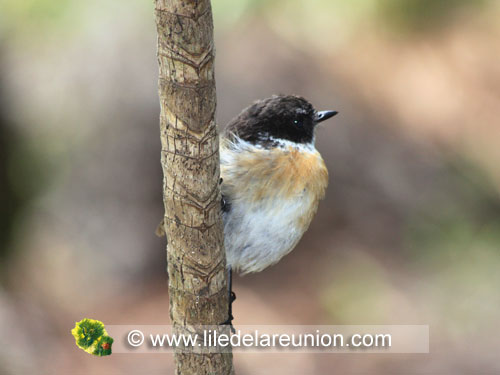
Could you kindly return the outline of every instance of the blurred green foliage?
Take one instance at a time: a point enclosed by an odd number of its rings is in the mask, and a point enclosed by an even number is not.
[[[307,37],[318,37],[318,33],[334,30],[338,32],[359,29],[365,21],[379,21],[395,31],[429,31],[448,24],[460,11],[478,8],[490,2],[489,0],[317,0],[305,1],[301,0],[212,0],[216,28],[232,27],[237,23],[244,22],[257,16],[265,20],[279,32],[301,34]],[[16,36],[27,35],[37,36],[40,31],[61,30],[69,31],[76,27],[75,22],[80,19],[83,6],[78,2],[66,0],[4,0],[0,6],[0,32]],[[115,7],[117,3],[110,0],[89,0],[95,4],[94,11],[102,7]],[[144,15],[153,9],[151,2],[135,2],[130,6],[139,7]]]
[[[346,29],[366,18],[375,11],[376,0],[311,0],[307,1],[297,0],[243,0],[239,1],[223,0],[213,0],[213,5],[216,28],[221,26],[232,27],[235,23],[258,17],[266,22],[280,33],[302,33],[306,36],[318,36],[318,32],[334,29]]]
[[[0,206],[2,213],[0,216],[0,261],[1,259],[0,265],[4,266],[3,258],[7,253],[10,246],[13,222],[12,218],[20,207],[22,202],[18,198],[14,188],[10,182],[7,170],[7,165],[6,161],[9,155],[8,146],[9,140],[12,140],[12,132],[4,124],[2,116],[1,105],[0,106]]]
[[[462,11],[471,11],[486,4],[487,0],[378,0],[379,12],[382,18],[388,25],[398,30],[425,32],[428,31],[434,31],[438,28],[445,26],[457,16]]]
[[[308,1],[296,0],[243,0],[239,1],[223,0],[213,0],[214,12],[216,19],[216,25],[228,25],[240,20],[244,17],[249,18],[256,14],[267,17],[270,24],[278,23],[285,33],[288,27],[297,29],[306,34],[312,29],[318,37],[317,30],[340,29],[352,28],[366,21],[378,21],[394,31],[411,31],[418,32],[435,31],[439,28],[448,25],[461,11],[472,11],[482,7],[487,4],[489,0],[354,0],[312,0]]]
[[[0,218],[0,262],[2,266],[8,264],[4,260],[14,248],[16,234],[18,221],[24,216],[26,210],[30,205],[50,183],[52,175],[47,168],[45,154],[37,148],[24,141],[10,129],[0,123],[0,200],[2,211]]]
[[[48,151],[43,141],[39,140],[37,142],[28,139],[24,139],[13,143],[8,147],[9,153],[7,160],[7,172],[9,181],[18,198],[24,201],[30,200],[45,190],[53,181],[56,172],[59,168],[57,161]]]
[[[13,35],[20,33],[25,34],[25,33],[40,32],[42,28],[44,29],[58,26],[57,22],[68,9],[72,2],[68,0],[2,0],[0,7],[0,30],[8,34]]]
[[[383,266],[366,253],[353,251],[348,254],[335,254],[334,269],[325,270],[323,274],[328,276],[319,283],[326,286],[320,290],[320,300],[323,308],[332,319],[343,324],[353,324],[366,321],[368,315],[371,323],[384,323],[390,316],[392,307],[389,300],[393,289],[391,282]]]
[[[25,235],[25,233],[19,233],[18,225],[23,219],[32,204],[49,185],[54,182],[53,178],[59,168],[56,164],[59,159],[47,150],[53,149],[52,145],[48,140],[44,140],[39,134],[28,137],[16,129],[16,123],[11,119],[9,105],[4,93],[5,81],[2,69],[2,61],[0,58],[0,206],[2,213],[0,217],[0,269],[8,263],[3,261],[13,251],[18,240],[17,235]],[[1,277],[5,275],[4,271],[0,273]]]
[[[497,291],[500,280],[498,269],[500,262],[500,196],[494,184],[485,173],[461,157],[450,164],[447,184],[453,188],[441,190],[439,194],[428,201],[426,206],[411,219],[407,228],[405,256],[409,267],[419,274],[420,279],[432,287],[432,305],[441,307],[440,316],[445,322],[446,329],[455,335],[470,334],[482,329],[486,321],[497,316],[500,303],[500,296]],[[479,314],[483,319],[476,319]]]
[[[450,188],[441,190],[440,193],[428,200],[426,205],[418,212],[414,214],[407,228],[406,242],[415,264],[433,265],[440,267],[451,259],[461,257],[473,252],[477,248],[484,250],[489,249],[500,256],[500,193],[486,172],[460,157],[449,163],[445,182]]]

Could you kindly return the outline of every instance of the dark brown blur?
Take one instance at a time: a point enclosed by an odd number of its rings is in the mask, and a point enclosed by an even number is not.
[[[462,374],[500,372],[497,356],[500,333],[500,40],[499,4],[488,0],[308,0],[213,0],[216,35],[217,118],[221,127],[254,100],[278,93],[303,95],[319,109],[335,109],[341,113],[317,130],[317,145],[330,171],[330,185],[317,215],[298,247],[278,264],[259,274],[235,278],[234,324],[370,324],[430,324],[430,355],[298,354],[235,354],[237,374]],[[155,28],[152,2],[136,1],[5,0],[0,7],[0,374],[161,374],[173,372],[171,355],[114,355],[104,358],[93,357],[77,348],[69,330],[82,318],[100,319],[106,324],[169,324],[164,240],[153,235],[162,215],[159,119]]]

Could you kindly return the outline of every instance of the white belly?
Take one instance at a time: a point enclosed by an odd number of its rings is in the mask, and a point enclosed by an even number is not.
[[[272,202],[267,200],[257,203],[233,202],[230,212],[224,214],[224,227],[227,262],[234,269],[244,273],[261,271],[265,268],[277,262],[294,248],[307,228],[303,225],[304,217],[312,208],[313,200],[308,194],[304,195],[295,199],[287,199],[273,198]]]

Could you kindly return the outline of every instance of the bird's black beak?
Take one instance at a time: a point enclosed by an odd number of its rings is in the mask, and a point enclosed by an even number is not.
[[[330,111],[326,110],[328,111],[320,111],[316,112],[314,121],[316,125],[317,124],[326,120],[338,114],[338,111]]]

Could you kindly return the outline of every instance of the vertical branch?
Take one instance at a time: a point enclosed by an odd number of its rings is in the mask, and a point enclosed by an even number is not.
[[[216,325],[227,320],[227,298],[224,244],[222,225],[219,182],[219,145],[215,120],[216,98],[214,67],[213,21],[210,0],[155,0],[155,11],[158,36],[159,94],[161,108],[160,123],[162,150],[161,159],[164,176],[163,185],[165,213],[164,228],[168,239],[167,254],[169,281],[170,317],[176,333],[187,333],[199,325]],[[229,374],[233,372],[231,353],[194,354],[175,351],[176,374]]]

